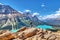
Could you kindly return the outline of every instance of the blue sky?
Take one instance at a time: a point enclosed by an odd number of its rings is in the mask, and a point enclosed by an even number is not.
[[[41,15],[44,16],[45,15],[49,15],[53,13],[59,9],[60,7],[60,0],[0,0],[0,3],[7,5],[11,5],[10,6],[18,11],[31,10],[32,12],[33,14],[33,12],[37,12]]]

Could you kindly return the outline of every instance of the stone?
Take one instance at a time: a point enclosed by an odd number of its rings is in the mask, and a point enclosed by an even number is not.
[[[46,34],[45,33],[44,38],[47,39],[53,34]]]
[[[38,37],[38,40],[41,40],[41,37]]]
[[[45,39],[40,39],[43,40],[47,40]]]
[[[28,37],[30,38],[26,38],[25,40],[32,40],[32,37]]]
[[[12,39],[15,40],[22,40],[24,39],[15,38],[17,39]]]
[[[57,37],[53,34],[54,35],[50,35],[48,38],[48,40],[55,40],[56,38]]]
[[[49,31],[48,30],[48,34],[51,34],[53,32]]]
[[[34,40],[38,40],[38,36],[35,36],[31,39]]]
[[[0,35],[0,40],[9,40],[14,38],[13,34],[9,33],[11,32],[7,32]]]
[[[43,32],[43,30],[42,29],[38,29],[38,32],[36,33],[37,35]]]
[[[12,33],[10,31],[6,30],[0,30],[0,40],[60,40],[60,33],[56,32],[52,32],[48,30],[44,30],[36,28],[32,28],[22,27],[22,28],[17,31],[18,32]]]
[[[24,29],[28,29],[25,27],[20,28],[17,32],[20,32],[26,30]]]
[[[18,32],[17,38],[24,39],[24,32],[20,32],[19,34]]]
[[[24,37],[27,38],[32,36],[36,34],[37,30],[36,28],[31,28],[24,31]]]
[[[9,30],[0,30],[0,35],[6,32],[9,32]]]

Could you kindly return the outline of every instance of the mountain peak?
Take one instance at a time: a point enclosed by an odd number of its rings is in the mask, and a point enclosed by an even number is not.
[[[8,5],[4,5],[0,3],[0,14],[7,14],[18,13],[18,12]]]

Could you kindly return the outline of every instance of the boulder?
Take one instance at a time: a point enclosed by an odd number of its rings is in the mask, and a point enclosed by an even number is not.
[[[48,31],[48,34],[51,34],[52,32],[53,31]]]
[[[17,32],[21,32],[25,30],[26,29],[28,28],[25,27],[20,28]]]
[[[22,32],[24,32],[24,38],[27,38],[32,36],[36,34],[37,33],[37,29],[35,28],[31,28],[26,30]]]
[[[24,32],[19,32],[16,38],[24,39]]]
[[[36,33],[37,35],[43,32],[43,30],[42,29],[38,29],[38,32]]]

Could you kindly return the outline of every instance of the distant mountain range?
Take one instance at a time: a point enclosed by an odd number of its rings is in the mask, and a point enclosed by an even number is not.
[[[44,22],[46,23],[44,24],[52,25],[54,29],[55,28],[60,29],[60,8],[57,12],[56,10],[55,13],[45,16],[44,16],[40,19]]]
[[[30,23],[31,21],[33,26],[41,25],[39,24],[43,25],[47,24],[46,25],[56,26],[60,26],[60,20],[53,19],[49,19],[48,21],[48,19],[44,20],[39,20],[37,16],[35,15],[36,16],[31,16],[33,15],[29,12],[23,12],[23,14],[10,7],[9,5],[0,5],[0,29],[7,29],[11,30],[13,27],[13,29],[17,28],[17,29],[23,26],[28,26],[29,28],[30,25]]]
[[[28,13],[30,12],[25,12],[22,14],[9,6],[10,5],[0,5],[0,29],[12,29],[12,27],[15,28],[19,28],[23,26],[30,26],[30,22],[32,22],[34,26],[38,25],[40,21],[37,17],[37,16],[32,17],[32,14]]]
[[[51,19],[47,19],[43,20],[45,23],[45,24],[53,26],[53,28],[60,29],[60,19],[58,18],[53,19],[55,18]]]

